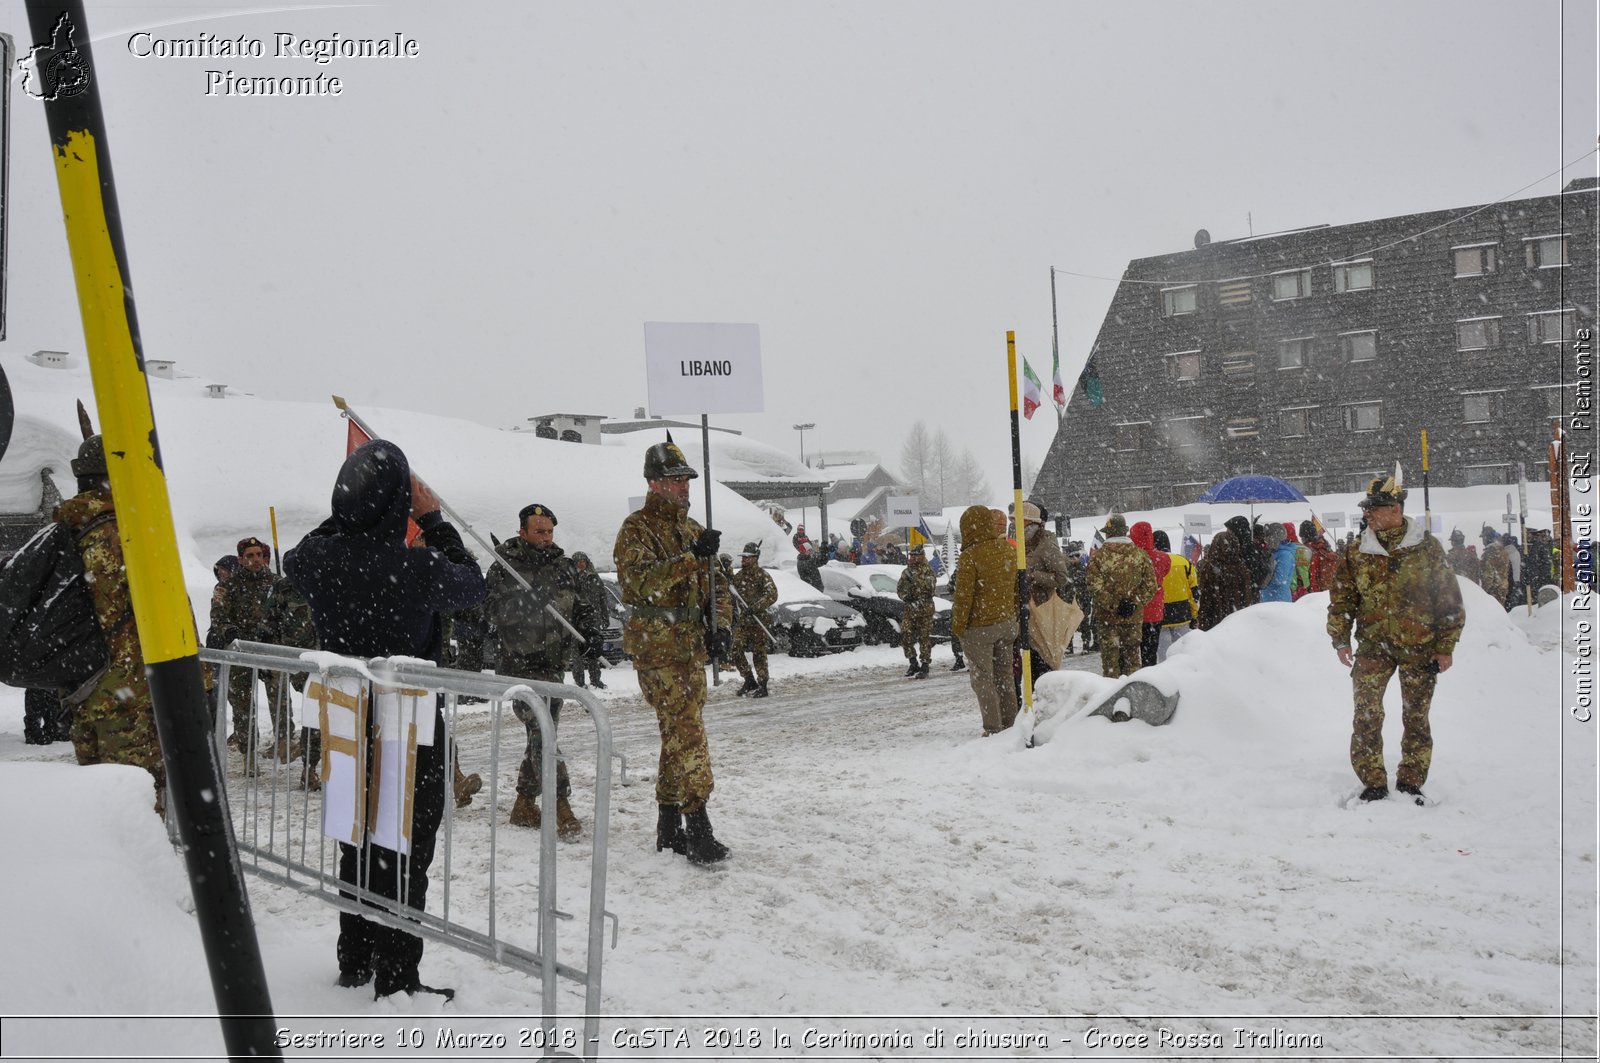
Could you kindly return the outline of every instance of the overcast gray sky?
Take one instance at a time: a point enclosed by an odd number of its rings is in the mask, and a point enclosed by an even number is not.
[[[761,327],[766,413],[716,419],[799,454],[794,422],[816,422],[806,449],[874,448],[893,467],[909,425],[919,418],[975,451],[997,491],[1010,485],[1004,332],[1049,383],[1051,268],[1116,279],[1130,259],[1185,249],[1202,226],[1216,239],[1545,194],[1596,170],[1596,23],[1592,0],[1287,3],[1020,2],[788,3],[378,3],[360,5],[88,4],[146,356],[257,394],[422,409],[505,426],[553,410],[626,416],[645,402],[644,321],[753,321]],[[13,76],[9,334],[0,351],[83,350],[41,105],[21,95]],[[1110,301],[1115,282],[1064,275],[1057,278],[1063,366],[1071,385]],[[278,32],[304,37],[413,37],[417,58],[313,61],[272,56]],[[338,76],[341,95],[290,99],[207,95],[207,69],[251,76]],[[245,36],[263,41],[264,58],[137,58],[129,43],[140,30],[163,40]],[[1024,453],[1038,463],[1056,427],[1048,408],[1023,427]],[[25,51],[31,37],[21,2],[0,0],[0,25]]]

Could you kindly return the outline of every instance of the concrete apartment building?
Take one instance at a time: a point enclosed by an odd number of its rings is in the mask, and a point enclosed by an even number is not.
[[[1565,351],[1579,329],[1593,329],[1597,296],[1597,180],[1573,180],[1560,194],[1212,243],[1201,231],[1192,250],[1131,261],[1098,333],[1094,358],[1105,400],[1097,409],[1075,388],[1062,426],[1042,466],[1034,493],[1053,509],[1073,513],[1186,505],[1217,480],[1249,471],[1281,476],[1308,494],[1363,490],[1371,476],[1401,460],[1409,477],[1420,481],[1420,431],[1428,432],[1432,484],[1446,486],[1510,483],[1521,461],[1530,480],[1544,478],[1552,423],[1571,407],[1575,384]]]

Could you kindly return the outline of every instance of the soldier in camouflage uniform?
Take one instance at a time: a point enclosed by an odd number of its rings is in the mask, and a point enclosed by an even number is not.
[[[732,577],[731,584],[740,601],[737,620],[734,624],[731,647],[734,663],[744,683],[736,695],[763,698],[768,697],[768,635],[763,626],[778,597],[776,586],[770,575],[759,566],[760,545],[752,541],[744,546],[739,570]],[[748,650],[752,660],[747,662],[745,655]]]
[[[1374,480],[1359,505],[1365,510],[1367,527],[1358,542],[1342,550],[1330,590],[1327,629],[1342,665],[1351,667],[1355,706],[1350,755],[1354,771],[1364,786],[1362,801],[1383,800],[1389,793],[1382,741],[1383,695],[1392,675],[1399,670],[1403,729],[1396,788],[1423,803],[1421,788],[1429,772],[1432,745],[1429,718],[1431,699],[1438,676],[1451,667],[1453,652],[1464,625],[1464,611],[1457,580],[1438,541],[1419,523],[1403,516],[1402,505],[1407,493],[1392,478]],[[1354,654],[1349,647],[1353,625],[1356,642]]]
[[[279,579],[270,588],[267,595],[263,628],[263,640],[279,645],[310,650],[319,649],[309,604],[301,593],[287,579]],[[305,756],[300,784],[311,791],[320,790],[320,728],[302,728],[300,737]],[[309,672],[301,671],[288,676],[288,680],[295,691],[304,691]],[[284,673],[267,672],[262,677],[279,694]]]
[[[553,540],[557,517],[547,506],[535,503],[521,509],[519,535],[500,544],[496,550],[503,563],[493,567],[487,577],[488,593],[484,603],[499,653],[497,670],[504,675],[556,683],[564,682],[567,663],[576,641],[566,627],[545,608],[549,605],[579,631],[592,630],[604,618],[591,618],[579,593],[577,572],[573,562]],[[527,741],[517,780],[517,795],[509,820],[514,825],[538,829],[542,821],[537,801],[542,791],[542,739],[534,712],[519,702],[514,709],[526,727]],[[578,836],[583,828],[570,807],[570,784],[567,769],[557,750],[557,831],[564,840]],[[553,724],[558,725],[562,699],[550,698],[549,709]],[[505,568],[510,565],[532,588],[524,590]]]
[[[1478,558],[1465,547],[1465,534],[1457,529],[1451,532],[1450,540],[1451,545],[1447,553],[1447,559],[1450,566],[1455,573],[1476,583],[1481,583],[1481,564]]]
[[[1104,527],[1105,543],[1091,556],[1086,575],[1089,594],[1094,606],[1095,633],[1102,659],[1102,674],[1107,677],[1130,675],[1139,669],[1143,611],[1158,589],[1156,573],[1149,556],[1128,537],[1128,527],[1124,515],[1113,513]]]
[[[607,689],[601,678],[601,653],[607,625],[608,601],[606,592],[587,553],[573,552],[572,559],[577,571],[578,593],[583,605],[582,611],[594,626],[583,630],[585,641],[574,648],[570,664],[576,686],[592,685],[597,689]],[[588,685],[584,679],[587,671]]]
[[[101,436],[95,435],[84,441],[71,465],[81,493],[61,503],[53,516],[76,536],[97,621],[106,639],[108,664],[100,674],[62,700],[75,708],[70,735],[79,764],[126,764],[145,768],[153,777],[157,813],[164,809],[165,772],[127,576]]]
[[[722,651],[731,641],[725,628],[732,615],[727,594],[717,595],[715,617],[708,616],[710,597],[708,564],[717,555],[721,532],[703,527],[688,516],[689,480],[698,476],[669,438],[647,450],[643,467],[649,490],[643,508],[627,516],[616,538],[614,557],[623,602],[634,607],[624,629],[624,649],[633,656],[643,696],[656,712],[662,738],[657,786],[658,814],[657,851],[667,847],[699,864],[714,863],[729,855],[729,849],[715,839],[706,809],[714,784],[702,714],[706,693],[705,667],[709,648]]]
[[[1492,528],[1485,526],[1481,533],[1484,549],[1480,559],[1480,584],[1487,593],[1504,607],[1511,585],[1510,559],[1501,538]]]
[[[914,548],[909,556],[909,563],[897,582],[897,595],[905,604],[901,619],[902,648],[908,660],[907,678],[926,679],[930,671],[934,606],[935,577],[922,548]],[[920,645],[922,658],[919,663],[917,650]]]
[[[213,609],[207,643],[226,648],[235,639],[272,642],[267,623],[267,601],[272,588],[283,579],[269,568],[271,548],[254,536],[239,541],[237,546],[240,564],[222,588],[221,601]],[[253,765],[257,736],[250,712],[254,681],[251,668],[231,668],[227,696],[232,712],[233,733],[228,744],[244,753],[247,769]],[[272,673],[261,676],[267,682],[271,729],[276,741],[267,743],[266,754],[287,762],[298,756],[298,740],[291,744],[288,734],[288,696],[281,683],[274,683]]]

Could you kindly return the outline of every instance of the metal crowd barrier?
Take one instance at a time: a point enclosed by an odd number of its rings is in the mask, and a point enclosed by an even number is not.
[[[612,917],[614,948],[617,917],[604,909],[611,774],[611,727],[604,707],[586,688],[441,668],[413,658],[375,658],[367,660],[238,640],[224,650],[202,649],[200,660],[217,667],[215,747],[227,791],[223,797],[245,870],[265,880],[317,898],[328,905],[539,977],[546,1044],[558,1045],[556,979],[562,977],[585,985],[584,1058],[596,1059],[605,917]],[[338,879],[338,842],[322,834],[322,794],[301,788],[301,776],[280,772],[260,750],[243,749],[244,769],[236,769],[224,744],[231,713],[228,703],[229,672],[239,668],[251,669],[251,728],[264,714],[261,679],[283,698],[282,728],[270,741],[296,741],[301,729],[288,707],[303,695],[289,695],[291,677],[307,672],[312,679],[349,677],[360,681],[363,696],[375,686],[444,694],[446,800],[430,877],[438,887],[427,900],[437,914],[406,906],[404,875],[398,902]],[[557,849],[556,829],[557,745],[547,700],[554,697],[585,707],[596,735],[593,824],[585,960],[579,967],[557,956],[556,920],[574,917],[556,907]],[[542,788],[536,940],[528,946],[503,935],[497,840],[501,814],[499,778],[503,726],[512,726],[512,764],[520,762],[527,734],[521,720],[505,711],[518,702],[532,711],[542,737]],[[487,882],[483,890],[452,898],[452,860],[458,828],[452,778],[460,697],[483,699],[489,703]],[[366,778],[363,764],[355,777]]]

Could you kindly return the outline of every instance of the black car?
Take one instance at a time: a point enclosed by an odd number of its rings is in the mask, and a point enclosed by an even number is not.
[[[856,565],[831,561],[819,570],[829,597],[860,612],[866,621],[865,640],[868,644],[896,644],[900,641],[901,621],[905,606],[896,593],[896,586],[905,566],[887,565]],[[932,633],[934,642],[948,642],[951,636],[952,616],[950,602],[936,596]]]
[[[865,641],[866,621],[858,611],[827,598],[811,598],[797,601],[780,601],[771,611],[767,625],[775,640],[775,651],[798,657],[810,657],[852,650]]]
[[[619,589],[612,574],[602,574],[601,581],[607,596],[607,626],[601,652],[608,662],[615,665],[628,657],[622,648],[623,622],[630,613],[630,608],[622,603]]]

